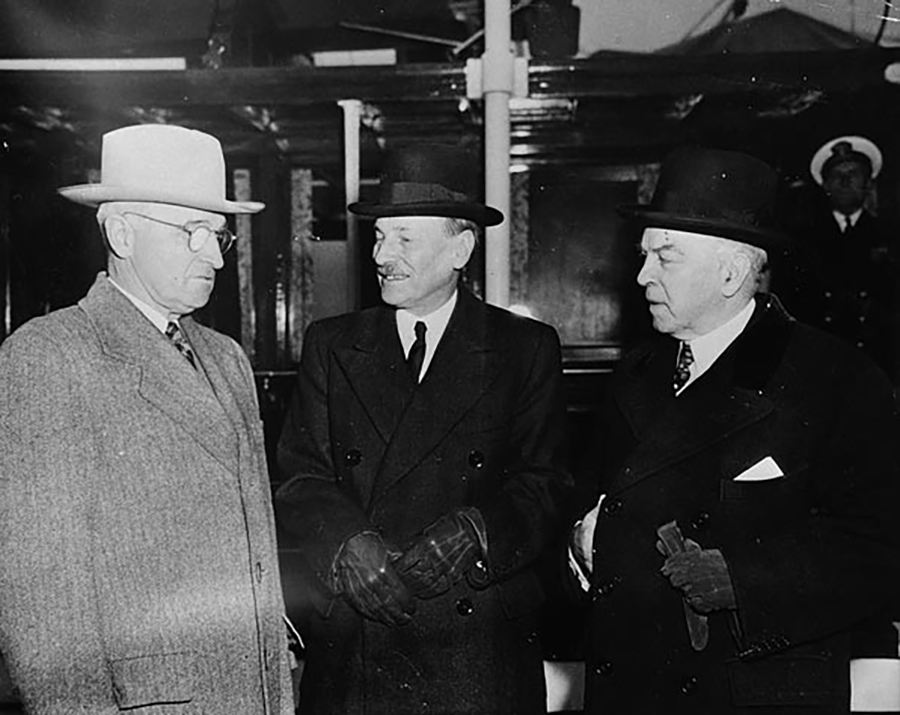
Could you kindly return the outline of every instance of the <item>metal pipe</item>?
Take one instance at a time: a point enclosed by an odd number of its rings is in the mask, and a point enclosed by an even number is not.
[[[504,221],[498,226],[488,228],[485,244],[485,295],[487,302],[503,307],[508,306],[510,270],[509,262],[510,248],[509,232],[510,192],[509,157],[510,153],[509,100],[513,93],[514,81],[514,59],[511,46],[510,0],[485,0],[485,50],[482,61],[483,84],[485,107],[485,148],[486,202],[504,213]]]
[[[360,138],[359,134],[362,105],[362,100],[349,99],[337,101],[343,112],[344,128],[345,206],[358,201],[360,181]],[[347,308],[351,311],[359,307],[358,300],[360,277],[359,267],[358,224],[356,215],[346,210],[346,252]]]

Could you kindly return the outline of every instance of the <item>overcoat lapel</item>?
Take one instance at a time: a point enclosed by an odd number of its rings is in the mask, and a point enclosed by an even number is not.
[[[127,384],[111,385],[111,389],[136,390],[143,399],[152,404],[177,424],[214,458],[234,472],[237,468],[235,437],[232,425],[215,395],[205,380],[127,298],[101,275],[80,304],[95,326],[105,354],[124,365]]]
[[[460,290],[457,305],[425,376],[413,393],[396,428],[376,478],[373,495],[376,499],[408,474],[449,435],[486,393],[499,376],[502,365],[502,347],[494,342],[486,326],[486,310],[480,301],[464,290]]]
[[[610,492],[618,491],[660,472],[669,466],[702,451],[711,445],[759,421],[771,413],[775,406],[761,388],[766,385],[786,349],[791,321],[773,297],[757,295],[757,308],[750,324],[709,370],[694,382],[677,398],[671,397],[671,374],[674,369],[677,342],[669,339],[657,341],[638,358],[624,376],[615,397],[638,440],[638,446],[608,486]]]
[[[369,318],[364,318],[358,338],[353,344],[345,347],[336,347],[335,356],[352,390],[385,444],[389,443],[414,387],[406,368],[402,347],[397,331],[393,308],[374,309]]]

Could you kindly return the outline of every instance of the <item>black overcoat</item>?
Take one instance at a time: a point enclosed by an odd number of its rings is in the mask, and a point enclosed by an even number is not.
[[[595,454],[597,493],[606,493],[595,532],[591,640],[587,672],[587,706],[592,713],[840,713],[849,710],[849,627],[884,605],[896,583],[898,564],[898,490],[897,431],[891,389],[886,377],[863,354],[831,336],[793,321],[773,297],[760,295],[750,324],[710,369],[675,399],[670,385],[678,342],[663,335],[627,356],[615,374],[605,426],[596,439],[607,451]],[[660,572],[664,559],[656,549],[656,528],[675,519],[685,536],[724,553],[736,592],[738,619],[721,612],[710,616],[707,649],[697,652],[690,646],[681,596]],[[784,477],[760,481],[734,480],[737,476],[770,456]]]
[[[300,713],[541,713],[545,707],[545,689],[536,617],[544,595],[532,565],[559,526],[559,503],[569,483],[562,451],[565,411],[561,387],[560,345],[553,328],[485,304],[461,289],[457,305],[424,379],[417,387],[408,376],[392,308],[379,307],[314,323],[307,332],[294,399],[280,442],[280,467],[293,477],[278,491],[276,511],[296,557],[285,569],[288,607],[298,619],[307,648],[300,700]],[[487,525],[490,584],[477,590],[464,579],[443,596],[418,602],[412,625],[392,628],[362,618],[341,599],[332,599],[321,584],[343,539],[363,529],[376,529],[395,548],[405,549],[422,529],[451,509],[472,504],[480,509]]]

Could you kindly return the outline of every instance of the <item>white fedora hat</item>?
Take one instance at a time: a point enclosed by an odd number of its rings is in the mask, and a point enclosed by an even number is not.
[[[810,164],[810,172],[817,183],[821,185],[823,181],[822,172],[829,160],[834,159],[853,160],[854,154],[866,157],[870,161],[872,172],[872,179],[876,178],[881,170],[883,161],[881,151],[871,140],[861,136],[848,135],[835,138],[827,142],[817,150]]]
[[[264,208],[264,203],[251,201],[242,202],[230,201],[225,198],[226,175],[224,157],[220,143],[215,137],[202,132],[172,125],[148,124],[125,127],[106,133],[102,139],[100,183],[76,185],[60,188],[59,194],[77,203],[93,206],[112,201],[157,202],[200,209],[218,213],[256,213]]]

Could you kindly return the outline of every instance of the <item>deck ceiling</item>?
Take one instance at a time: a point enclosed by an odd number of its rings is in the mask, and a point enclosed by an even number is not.
[[[483,110],[480,100],[466,98],[466,70],[463,61],[346,68],[296,67],[197,68],[174,72],[0,72],[0,138],[8,152],[56,152],[62,145],[80,147],[89,156],[98,156],[99,136],[111,128],[134,122],[168,122],[199,128],[219,136],[229,154],[275,154],[296,163],[339,173],[342,151],[341,98],[363,101],[362,167],[376,166],[380,147],[398,141],[425,139],[457,141],[461,135],[482,136]],[[585,59],[529,62],[528,73],[529,100],[513,109],[511,123],[513,160],[527,164],[612,164],[656,155],[668,145],[704,134],[748,131],[747,126],[860,105],[860,96],[885,106],[875,113],[879,122],[896,124],[896,87],[885,80],[885,68],[900,60],[900,50],[875,48],[834,52],[770,53],[764,55],[688,56],[613,54]]]

